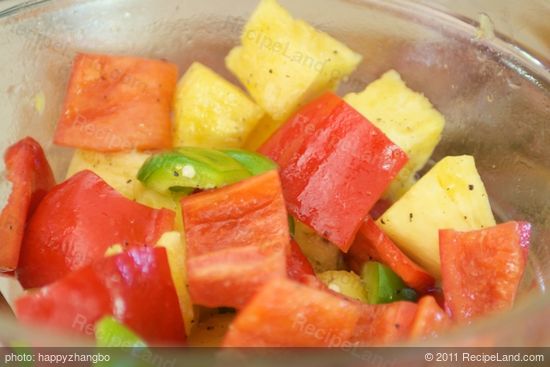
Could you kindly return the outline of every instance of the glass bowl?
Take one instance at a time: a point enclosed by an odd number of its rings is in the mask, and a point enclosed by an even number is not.
[[[340,92],[359,91],[389,68],[397,69],[411,88],[423,92],[446,117],[447,122],[442,141],[433,156],[434,162],[446,155],[473,154],[488,191],[496,215],[500,220],[517,219],[530,221],[535,227],[527,272],[515,308],[509,312],[488,317],[468,327],[458,328],[436,341],[429,341],[426,345],[540,346],[550,344],[550,295],[545,291],[550,278],[550,78],[547,60],[538,60],[487,26],[479,28],[477,22],[464,17],[458,17],[419,3],[397,0],[280,0],[292,13],[334,36],[364,56],[364,60],[356,72],[341,85]],[[54,146],[51,139],[59,115],[73,57],[78,51],[134,55],[167,59],[178,64],[183,72],[193,61],[199,61],[213,68],[232,81],[237,82],[224,67],[223,60],[229,49],[238,42],[241,27],[256,4],[256,0],[209,1],[199,0],[55,0],[31,0],[0,11],[0,130],[0,152],[23,136],[31,135],[43,144],[58,180],[63,178],[72,150]],[[70,345],[86,343],[74,337],[18,325],[6,306],[0,308],[0,342],[26,341],[41,345]],[[4,177],[0,186],[0,201],[3,205],[10,191]]]

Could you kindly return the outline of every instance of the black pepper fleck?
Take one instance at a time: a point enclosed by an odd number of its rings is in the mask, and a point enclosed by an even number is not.
[[[409,221],[412,222],[413,218],[413,213],[409,213]]]
[[[209,330],[209,331],[214,329],[214,326],[207,326],[207,330]]]
[[[132,179],[129,179],[125,182],[128,184],[130,184],[132,181]]]
[[[271,69],[269,69],[269,73],[272,74],[273,74],[273,70]]]
[[[179,175],[180,174],[176,171],[173,171],[173,176],[178,177]]]
[[[400,324],[397,323],[394,325],[396,329],[399,329],[400,328]]]
[[[386,224],[384,220],[382,219],[380,220],[382,224]]]
[[[468,187],[470,191],[474,190],[474,185],[470,184],[469,186],[468,184]]]

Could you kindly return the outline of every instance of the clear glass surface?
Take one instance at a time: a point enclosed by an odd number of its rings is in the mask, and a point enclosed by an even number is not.
[[[469,327],[457,329],[432,344],[459,345],[550,345],[550,296],[546,290],[550,274],[550,79],[547,61],[541,62],[510,42],[477,29],[475,21],[456,17],[415,2],[396,0],[280,0],[292,13],[336,37],[364,56],[362,65],[341,87],[341,93],[360,90],[390,67],[398,70],[411,88],[423,92],[446,117],[447,122],[442,141],[433,157],[434,162],[447,154],[473,154],[489,193],[494,210],[500,220],[515,219],[529,220],[535,226],[527,273],[516,306],[512,311],[487,318]],[[136,55],[155,58],[164,58],[177,63],[183,71],[194,61],[199,61],[215,69],[232,81],[236,82],[223,65],[224,57],[232,46],[237,44],[241,27],[256,4],[257,0],[165,0],[161,1],[143,0],[44,0],[27,2],[0,12],[0,152],[23,136],[31,135],[43,144],[58,179],[63,177],[72,150],[53,146],[51,139],[60,111],[73,56],[80,51]],[[0,342],[26,340],[43,345],[82,343],[76,338],[19,326],[5,306],[0,308]],[[4,203],[10,189],[3,177],[0,186],[0,204]]]

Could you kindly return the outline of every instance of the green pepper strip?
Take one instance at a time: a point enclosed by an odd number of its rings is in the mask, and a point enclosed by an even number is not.
[[[139,171],[137,177],[144,185],[160,193],[176,192],[189,195],[194,189],[210,189],[225,186],[242,180],[254,175],[260,174],[276,168],[276,164],[268,158],[256,153],[237,149],[219,150],[195,147],[182,147],[169,152],[164,152],[151,156],[143,165]]]
[[[249,171],[251,175],[259,175],[261,174],[277,168],[277,164],[270,159],[260,154],[243,150],[237,149],[226,149],[221,151],[231,157],[237,161]]]
[[[98,347],[147,347],[146,343],[136,334],[117,320],[110,316],[106,316],[97,322],[95,329],[96,342]]]
[[[185,147],[173,151],[156,154],[149,158],[143,165],[138,173],[137,178],[146,186],[161,193],[166,193],[170,191],[180,191],[191,188],[209,189],[228,185],[250,177],[248,170],[235,160],[223,153],[216,150],[192,147]]]
[[[402,300],[415,301],[418,297],[417,293],[412,288],[407,288],[401,278],[397,275],[388,267],[380,263],[372,261],[368,261],[362,268],[361,276],[364,285],[367,291],[367,296],[369,304],[375,304],[388,303]]]

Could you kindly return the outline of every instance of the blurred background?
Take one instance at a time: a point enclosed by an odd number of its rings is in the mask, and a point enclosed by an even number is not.
[[[420,3],[439,9],[446,10],[451,13],[477,20],[480,12],[488,15],[494,24],[496,31],[513,40],[544,62],[546,66],[550,66],[550,0],[527,0],[523,1],[511,0],[415,0],[410,1]]]
[[[550,0],[425,0],[403,0],[429,6],[446,11],[452,14],[478,20],[480,12],[488,15],[494,24],[496,31],[519,44],[550,67],[550,21]],[[26,0],[0,0],[0,11],[25,2],[37,2]],[[223,0],[204,0],[214,2]],[[180,0],[183,4],[187,0]]]

